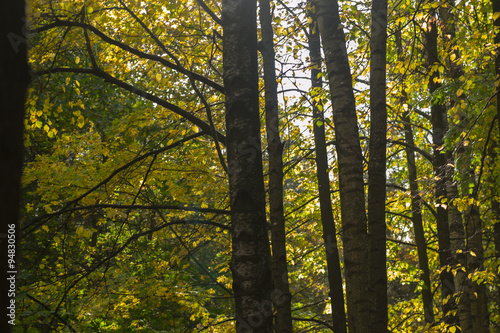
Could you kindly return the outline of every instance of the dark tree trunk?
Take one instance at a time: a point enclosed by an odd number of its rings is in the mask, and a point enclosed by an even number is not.
[[[313,127],[315,146],[319,199],[327,265],[329,287],[332,310],[333,330],[336,333],[346,333],[347,331],[342,278],[335,224],[332,207],[330,191],[330,181],[328,171],[328,159],[325,134],[324,115],[321,101],[316,101],[314,93],[312,97],[313,111]],[[322,88],[322,80],[320,76],[322,61],[320,40],[316,17],[313,10],[309,10],[308,14],[312,21],[310,25],[308,42],[311,62],[311,85],[314,91]]]
[[[372,15],[370,49],[370,110],[371,118],[369,148],[368,179],[368,226],[370,250],[369,255],[369,272],[371,299],[371,327],[373,332],[387,332],[388,317],[386,255],[386,235],[385,212],[386,184],[386,144],[387,122],[386,97],[386,51],[387,29],[387,0],[372,0]]]
[[[280,132],[278,106],[277,85],[275,70],[275,58],[272,23],[269,0],[259,0],[262,41],[261,52],[263,57],[265,94],[265,111],[269,161],[269,202],[272,244],[272,248],[274,291],[272,297],[276,312],[275,328],[278,333],[292,332],[291,297],[289,287],[286,252],[286,238],[283,199],[283,173],[282,144],[280,138]]]
[[[497,113],[496,117],[499,134],[500,132],[500,85],[497,83],[500,82],[500,15],[494,21],[494,28],[496,32],[494,37],[494,41],[496,45],[495,68],[495,75],[496,73],[495,81],[496,103],[496,107]],[[496,212],[497,219],[494,223],[494,233],[495,253],[498,260],[500,257],[500,219],[498,218],[500,211],[500,203],[493,198],[492,201],[492,208],[494,212]],[[492,6],[493,14],[500,12],[500,0],[491,0]],[[497,306],[500,307],[500,281],[497,285]],[[493,190],[497,193],[497,189]]]
[[[368,250],[367,223],[365,207],[365,196],[363,180],[363,158],[361,150],[352,82],[346,47],[345,37],[339,15],[337,0],[314,0],[316,13],[324,51],[332,101],[336,140],[336,148],[339,172],[339,183],[343,237],[347,308],[349,332],[356,333],[370,331],[369,308]]]
[[[424,284],[422,291],[422,300],[423,304],[425,321],[430,324],[434,323],[433,300],[430,279],[429,259],[427,253],[427,244],[423,227],[422,206],[419,188],[417,180],[418,176],[414,150],[409,147],[415,146],[409,110],[405,110],[402,118],[404,129],[405,141],[408,145],[405,149],[406,154],[412,211],[412,220],[415,237],[415,241],[417,248],[419,266],[422,271],[420,278]],[[396,41],[398,58],[401,62],[403,55],[402,43],[401,36],[401,31],[396,32]],[[406,92],[402,89],[402,104],[408,104]]]
[[[438,237],[440,265],[443,268],[449,267],[452,263],[452,257],[450,251],[450,240],[447,211],[442,201],[447,198],[446,191],[446,176],[445,172],[446,158],[444,152],[444,136],[447,130],[447,116],[445,106],[439,101],[434,101],[431,106],[431,117],[433,136],[433,168],[436,181],[435,182],[436,217],[436,221]],[[439,71],[432,66],[439,64],[437,45],[438,32],[436,22],[436,15],[434,10],[430,10],[427,26],[424,30],[424,51],[427,69],[430,73],[428,84],[429,92],[432,96],[437,89],[441,86],[439,82]],[[454,307],[454,300],[452,299],[455,289],[453,275],[451,270],[443,269],[440,275],[442,291],[442,295],[443,305],[442,306],[445,322],[449,324],[456,324],[455,317],[451,312]]]
[[[1,227],[0,232],[0,280],[0,302],[2,317],[0,324],[0,332],[11,332],[12,325],[8,322],[15,319],[15,296],[15,279],[17,268],[17,259],[19,255],[16,247],[15,236],[19,228],[20,194],[23,157],[23,149],[24,107],[29,79],[29,70],[27,56],[27,40],[24,34],[25,10],[25,2],[21,0],[4,2],[1,12],[0,23],[1,46],[0,57],[0,194]],[[9,262],[9,258],[15,260]]]
[[[424,316],[427,323],[434,323],[433,302],[430,279],[429,262],[427,252],[427,243],[425,237],[423,226],[420,191],[419,191],[417,179],[417,171],[414,152],[411,148],[406,148],[406,153],[411,197],[412,219],[418,255],[419,266],[422,271],[420,278],[424,283],[424,287],[422,290],[422,296],[424,311]],[[414,146],[413,133],[411,126],[410,118],[408,112],[406,112],[403,117],[404,124],[405,140],[410,146]]]
[[[495,63],[495,73],[496,75],[495,82],[498,82],[500,79],[500,15],[494,21],[494,28],[496,32],[494,38],[495,45],[497,46],[496,50]],[[495,88],[497,94],[496,96],[497,106],[496,104],[497,112],[497,119],[499,134],[500,132],[500,86],[496,83]],[[500,13],[500,0],[491,0],[492,4],[493,14]]]
[[[226,129],[228,168],[232,227],[232,256],[231,265],[236,311],[236,332],[272,332],[272,316],[273,312],[271,299],[272,279],[270,268],[270,250],[266,226],[265,203],[265,194],[263,178],[260,132],[258,78],[256,14],[256,0],[222,0],[222,19],[224,32],[223,53],[224,83],[226,91]]]

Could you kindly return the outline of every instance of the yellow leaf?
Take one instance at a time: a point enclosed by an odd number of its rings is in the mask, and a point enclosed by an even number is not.
[[[71,77],[67,77],[65,81],[65,84],[68,85],[69,84],[71,79],[69,78]]]
[[[159,74],[156,74],[156,79],[159,83],[160,82],[162,78],[161,74],[157,73]]]
[[[75,63],[78,64],[79,64],[80,60],[79,56],[78,55],[75,59]]]
[[[43,225],[42,228],[44,231],[49,232],[49,229],[47,225]]]
[[[476,257],[476,254],[472,251],[470,251],[470,255]]]
[[[462,88],[458,89],[456,93],[457,97],[459,97],[465,92],[461,89]]]

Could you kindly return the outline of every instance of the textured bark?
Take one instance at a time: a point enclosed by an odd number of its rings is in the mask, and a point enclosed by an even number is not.
[[[368,332],[370,328],[369,317],[369,281],[368,277],[367,224],[365,205],[365,196],[363,180],[363,159],[361,150],[352,82],[344,34],[338,11],[338,2],[329,0],[314,0],[316,14],[324,52],[332,101],[336,140],[336,148],[339,172],[339,186],[342,224],[343,228],[342,232],[344,251],[344,261],[346,285],[346,294],[349,332],[353,333]]]
[[[468,273],[473,273],[483,269],[484,257],[484,251],[482,243],[482,235],[483,231],[479,208],[475,203],[469,204],[464,215],[465,225],[466,251],[467,269]],[[478,333],[484,333],[489,332],[489,313],[487,307],[487,293],[485,285],[470,281],[469,284],[469,292],[471,324],[471,332]],[[471,155],[472,153],[467,145],[458,150],[457,156],[458,168],[462,176],[461,187],[462,197],[466,197],[477,200],[477,194],[472,191],[476,184],[474,171],[472,166]]]
[[[269,162],[269,202],[271,230],[274,290],[272,299],[276,310],[275,329],[278,333],[292,332],[291,297],[289,287],[286,252],[286,238],[283,199],[283,173],[282,144],[280,139],[277,86],[275,71],[275,57],[272,26],[269,0],[259,0],[261,32],[262,37],[261,50],[264,68],[265,102],[266,131],[267,135]]]
[[[447,130],[447,115],[445,106],[438,101],[434,101],[431,106],[431,119],[433,135],[433,165],[435,180],[436,219],[439,250],[439,255],[440,265],[443,269],[440,275],[443,304],[442,306],[445,322],[449,324],[456,324],[455,318],[451,311],[454,307],[454,300],[452,299],[454,292],[454,281],[452,271],[445,269],[452,264],[452,257],[450,251],[450,240],[447,211],[446,206],[441,203],[442,199],[446,199],[446,176],[445,172],[446,158],[444,152],[444,136]],[[439,63],[437,45],[437,39],[438,35],[435,11],[430,10],[427,26],[424,30],[424,51],[427,68],[429,72],[428,90],[431,95],[441,86],[439,82],[439,71],[432,69],[432,66]]]
[[[15,299],[8,295],[10,287],[10,281],[6,279],[14,275],[6,272],[17,270],[17,266],[11,267],[8,263],[8,242],[9,228],[15,231],[19,229],[19,221],[21,174],[23,159],[23,149],[24,107],[29,79],[29,70],[27,60],[27,41],[23,33],[25,14],[25,1],[15,1],[5,2],[2,8],[0,20],[1,49],[0,56],[0,201],[1,222],[0,229],[0,258],[1,262],[0,269],[0,302],[2,317],[0,324],[0,332],[10,332],[12,326],[7,322],[13,318],[6,315],[12,313],[7,308],[11,305],[10,301]],[[16,248],[15,256],[19,258],[19,253]]]
[[[386,97],[386,51],[387,29],[387,0],[373,0],[371,14],[372,18],[371,27],[370,50],[370,117],[371,123],[370,128],[368,178],[368,210],[369,254],[369,272],[371,299],[371,327],[374,332],[387,332],[388,316],[386,254],[386,234],[385,211],[386,185],[386,144],[387,122]]]
[[[258,83],[256,8],[256,0],[223,0],[222,5],[222,19],[224,32],[223,53],[224,84],[226,91],[226,130],[228,167],[232,229],[232,254],[231,267],[233,278],[233,288],[235,300],[236,332],[272,332],[272,304],[271,300],[272,280],[270,269],[270,250],[266,226],[265,203],[265,194],[263,178],[260,131]]]
[[[325,134],[324,115],[321,102],[313,99],[313,129],[315,145],[319,199],[327,266],[329,286],[330,290],[329,294],[332,305],[333,332],[338,333],[347,333],[345,308],[342,278],[335,223],[333,213],[330,190],[330,181],[328,171],[328,159]],[[313,10],[309,10],[308,14],[312,21],[310,25],[308,43],[311,62],[311,87],[319,89],[322,87],[322,78],[318,76],[321,72],[321,65],[322,65],[320,40],[316,17]]]
[[[467,278],[467,262],[465,240],[465,234],[464,225],[461,214],[455,204],[455,200],[459,198],[457,185],[454,179],[454,170],[455,168],[451,153],[448,153],[449,158],[446,167],[446,182],[448,219],[450,232],[450,246],[452,257],[452,269],[455,270],[454,281],[457,298],[458,314],[460,322],[460,327],[463,333],[468,332],[472,333],[472,326],[471,311],[469,295],[469,284]]]
[[[463,219],[460,213],[452,202],[454,198],[459,196],[458,191],[458,186],[453,179],[454,167],[454,161],[452,157],[447,165],[447,182],[451,185],[447,187],[448,194],[451,244],[455,259],[455,264],[461,265],[464,269],[455,275],[455,286],[460,300],[458,305],[459,309],[460,325],[463,332],[483,333],[489,331],[486,289],[484,285],[480,285],[467,279],[467,275],[482,268],[484,260],[484,252],[482,242],[482,223],[479,212],[479,207],[474,203],[469,205]],[[459,80],[464,71],[461,65],[456,61],[451,61],[450,57],[452,53],[458,61],[461,56],[455,43],[456,31],[453,13],[454,1],[448,0],[449,6],[441,6],[439,10],[442,24],[442,34],[448,56],[446,61],[450,77],[456,82],[460,82]],[[461,184],[461,196],[477,200],[477,194],[470,190],[475,187],[475,174],[471,161],[472,151],[468,141],[463,142],[461,137],[456,152],[457,170],[460,174]],[[458,126],[461,132],[465,131],[469,122],[467,110],[458,110],[458,115],[461,119]],[[466,97],[463,93],[454,104],[461,105],[460,101]],[[473,252],[475,255],[466,255]],[[466,230],[464,234],[464,225]]]

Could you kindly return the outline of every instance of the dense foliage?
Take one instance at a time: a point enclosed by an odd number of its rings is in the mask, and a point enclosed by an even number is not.
[[[20,235],[21,257],[16,332],[226,332],[235,330],[231,271],[231,231],[226,150],[220,2],[213,0],[176,0],[158,1],[92,0],[64,1],[31,0],[28,21],[31,46],[29,57],[33,77],[26,105],[22,220]],[[490,330],[500,330],[500,262],[499,213],[500,189],[499,134],[495,96],[498,86],[495,70],[496,46],[494,20],[498,17],[489,1],[389,1],[387,52],[387,186],[386,197],[387,261],[389,329],[393,332],[460,331],[443,317],[440,272],[464,273],[473,299],[484,292]],[[326,116],[320,124],[326,131],[332,202],[342,264],[343,252],[335,136],[328,88],[311,88],[309,76],[311,68],[307,40],[312,19],[306,15],[311,6],[303,1],[272,1],[284,175],[284,213],[286,224],[286,243],[294,332],[329,331],[332,324],[318,195],[311,107],[319,102]],[[370,1],[343,1],[339,2],[352,72],[365,172],[369,161],[369,73]],[[407,150],[415,152],[415,163],[430,275],[434,321],[425,320],[421,292],[425,287],[416,246]],[[455,206],[462,218],[463,245],[450,249],[466,259],[444,266],[440,263],[436,219],[438,205],[450,213]],[[446,186],[457,189],[457,197],[435,197],[432,149],[446,154],[448,164],[455,167]],[[433,147],[431,105],[445,105],[448,122],[442,147]],[[438,23],[438,63],[427,63],[425,33],[433,20]],[[265,118],[262,113],[261,126],[265,183],[269,177]],[[481,223],[471,223],[476,206]],[[460,305],[460,285],[452,302]],[[264,83],[261,79],[261,105],[264,110]],[[435,91],[428,90],[431,81],[439,85]],[[481,252],[474,251],[478,234]],[[413,142],[408,142],[408,124]]]

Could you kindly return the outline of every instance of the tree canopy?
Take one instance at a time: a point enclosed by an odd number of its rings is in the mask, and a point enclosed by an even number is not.
[[[500,329],[500,93],[500,4],[496,1],[336,1],[176,0],[158,1],[124,0],[29,1],[26,23],[32,77],[25,104],[21,221],[18,231],[19,266],[15,332],[272,332],[321,332],[493,332]]]

